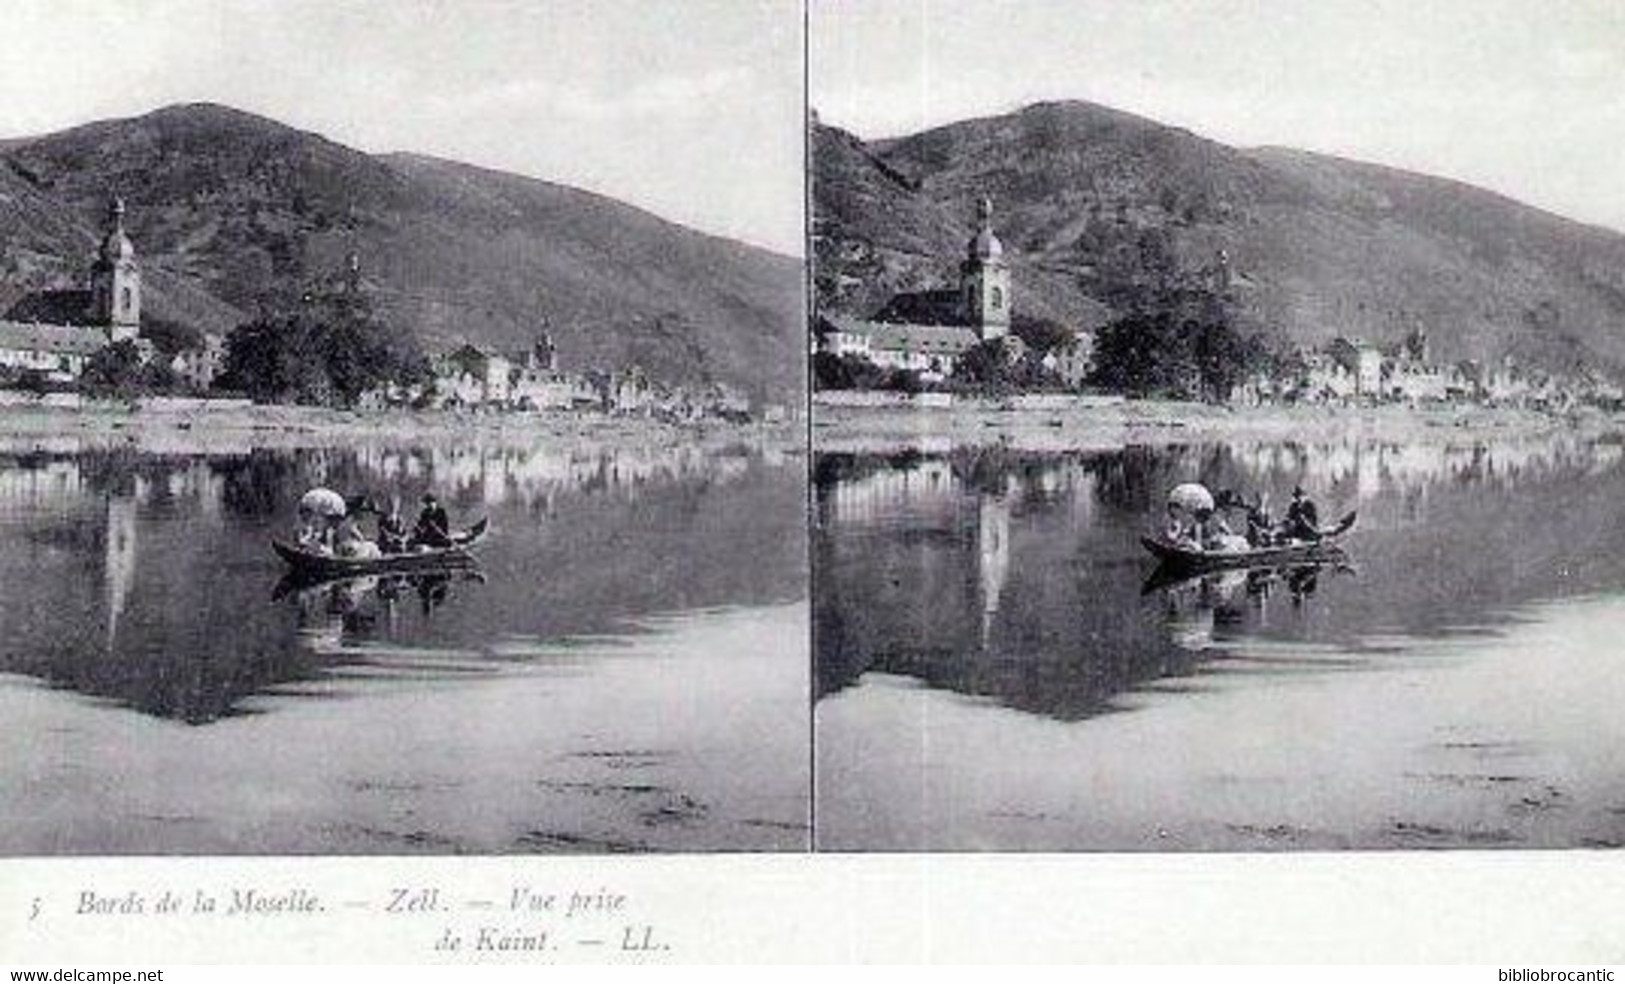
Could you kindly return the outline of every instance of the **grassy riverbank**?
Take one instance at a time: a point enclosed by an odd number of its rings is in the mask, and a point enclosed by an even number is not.
[[[1625,416],[1593,411],[1568,416],[1502,408],[1456,407],[1416,409],[1394,406],[1359,408],[1298,406],[1247,408],[1160,401],[1079,404],[1073,407],[1020,408],[998,401],[966,401],[942,408],[917,408],[903,405],[871,407],[815,405],[812,412],[814,451],[886,453],[911,448],[998,443],[1029,450],[1108,450],[1130,445],[1159,445],[1217,440],[1328,440],[1356,437],[1401,443],[1435,440],[1483,440],[1505,435],[1535,435],[1560,431],[1597,434],[1625,431]]]

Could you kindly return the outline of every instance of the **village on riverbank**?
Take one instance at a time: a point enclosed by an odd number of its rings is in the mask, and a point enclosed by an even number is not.
[[[1237,286],[1225,251],[1203,268],[1136,285],[1120,318],[1090,328],[1023,313],[1016,306],[1010,261],[993,225],[993,202],[984,196],[978,210],[979,231],[967,242],[955,285],[897,293],[866,318],[827,304],[814,316],[811,341],[817,426],[849,436],[887,426],[867,418],[899,410],[958,411],[930,415],[909,429],[958,430],[1002,426],[1025,412],[1040,426],[1231,428],[1224,421],[1301,423],[1339,417],[1395,421],[1403,418],[1383,408],[1424,412],[1423,419],[1460,425],[1492,419],[1500,426],[1536,426],[1553,417],[1610,415],[1625,409],[1625,389],[1613,378],[1583,366],[1567,373],[1520,365],[1515,358],[1444,360],[1435,355],[1426,326],[1417,320],[1400,342],[1384,345],[1339,335],[1323,346],[1305,347],[1238,330],[1232,317]],[[825,296],[839,298],[862,285],[838,273],[823,283]]]
[[[143,312],[141,264],[125,226],[125,204],[114,198],[107,215],[105,236],[81,285],[29,291],[0,283],[0,427],[105,430],[129,415],[189,420],[230,428],[446,429],[519,427],[546,422],[553,428],[638,421],[667,425],[785,424],[801,412],[792,402],[767,403],[724,381],[683,384],[654,379],[638,364],[565,368],[545,324],[525,352],[511,352],[466,342],[429,355],[415,342],[391,330],[374,312],[355,252],[340,273],[320,278],[289,304],[221,335],[192,329]]]

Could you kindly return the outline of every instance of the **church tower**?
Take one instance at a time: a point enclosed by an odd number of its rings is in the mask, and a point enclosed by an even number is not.
[[[1004,260],[1002,244],[992,230],[992,204],[990,198],[983,196],[978,208],[979,230],[967,245],[967,257],[961,266],[961,302],[965,321],[976,330],[983,341],[1004,337],[1009,332],[1011,307],[1010,288],[1010,271]]]
[[[110,344],[135,339],[139,334],[141,294],[140,273],[133,245],[124,231],[124,204],[122,199],[114,198],[109,213],[109,230],[101,245],[98,257],[91,270],[92,315],[97,323],[105,327]]]

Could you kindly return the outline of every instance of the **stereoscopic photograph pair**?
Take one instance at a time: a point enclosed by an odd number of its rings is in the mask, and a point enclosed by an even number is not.
[[[1613,4],[1316,4],[482,0],[471,3],[23,3],[0,45],[0,517],[0,854],[8,857],[776,852],[1201,852],[1618,847],[1625,839],[1618,633],[1625,628],[1625,197],[1616,166],[1625,19]]]

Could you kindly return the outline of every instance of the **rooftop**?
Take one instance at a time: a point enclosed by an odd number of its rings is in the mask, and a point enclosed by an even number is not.
[[[21,323],[33,323],[87,327],[96,324],[91,316],[92,296],[90,290],[78,289],[35,290],[22,296],[4,313],[5,320]]]
[[[847,334],[866,336],[872,349],[898,351],[902,350],[940,352],[958,354],[978,344],[979,337],[974,329],[964,326],[929,325],[871,321],[844,316],[845,315],[820,315],[831,329]]]
[[[49,352],[53,354],[90,356],[107,345],[107,337],[97,329],[59,325],[26,323],[14,321],[0,321],[0,350]]]

